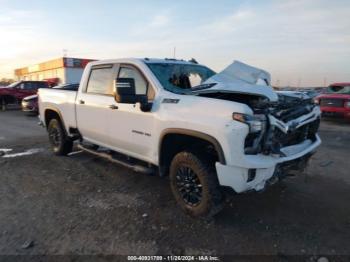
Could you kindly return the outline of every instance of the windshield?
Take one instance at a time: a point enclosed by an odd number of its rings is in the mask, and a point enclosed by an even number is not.
[[[15,82],[11,84],[6,87],[11,88],[12,88],[16,86],[18,83],[19,85],[19,82]]]
[[[209,88],[213,85],[202,85],[204,81],[205,81],[212,76],[215,75],[215,72],[208,68],[200,65],[182,64],[170,63],[147,63],[148,66],[166,90],[176,93],[188,94],[195,90]]]
[[[330,86],[329,88],[328,86],[327,93],[338,94],[350,94],[350,86]]]

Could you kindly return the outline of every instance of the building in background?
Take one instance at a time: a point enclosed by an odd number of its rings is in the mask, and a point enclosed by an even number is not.
[[[79,83],[84,69],[88,62],[96,60],[87,59],[63,57],[60,58],[40,63],[35,65],[17,69],[15,69],[15,75],[17,80],[46,80],[54,84]]]

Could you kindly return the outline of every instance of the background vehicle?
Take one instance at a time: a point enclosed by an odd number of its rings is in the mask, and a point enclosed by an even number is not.
[[[36,94],[34,95],[23,98],[21,105],[22,105],[22,111],[23,111],[30,114],[34,114],[34,115],[38,114],[38,95]],[[53,87],[55,89],[60,89],[64,90],[77,91],[79,86],[79,84],[64,84],[66,85],[61,85]]]
[[[170,175],[170,186],[177,203],[186,213],[196,217],[211,216],[221,209],[224,195],[221,187],[227,187],[238,193],[254,190],[258,191],[276,182],[294,170],[302,170],[312,154],[321,142],[317,134],[320,114],[319,107],[314,105],[310,98],[302,98],[275,93],[270,85],[270,76],[266,71],[238,62],[232,64],[218,74],[206,67],[197,63],[171,59],[119,59],[94,62],[87,65],[77,92],[68,92],[64,90],[39,90],[39,101],[40,119],[47,129],[51,145],[55,154],[65,155],[71,152],[74,140],[80,140],[79,148],[142,172],[157,172],[162,176]]]
[[[48,88],[50,87],[48,82],[44,81],[21,81],[13,83],[6,87],[0,88],[0,102],[1,110],[6,110],[7,106],[10,104],[16,104],[16,105],[20,104],[23,98],[32,95],[36,94],[38,89],[41,88]]]
[[[326,92],[318,96],[314,101],[319,104],[322,112],[322,115],[328,117],[337,117],[346,118],[350,119],[350,83],[335,83],[330,85],[326,91]]]

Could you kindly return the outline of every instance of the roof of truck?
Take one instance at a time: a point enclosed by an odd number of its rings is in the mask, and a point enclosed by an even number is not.
[[[162,59],[158,58],[121,58],[117,59],[112,59],[100,60],[92,62],[89,64],[96,65],[107,63],[126,63],[131,62],[154,63],[164,63],[164,64],[168,63],[183,64],[194,65],[199,64],[193,59],[189,61],[188,61],[181,59],[166,58]]]
[[[191,61],[187,61],[182,59],[166,58],[162,59],[156,58],[143,58],[145,59],[140,59],[142,60],[146,63],[170,63],[187,64],[198,64],[198,63]]]

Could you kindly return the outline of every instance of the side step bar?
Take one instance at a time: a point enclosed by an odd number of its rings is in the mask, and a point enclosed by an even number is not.
[[[127,160],[119,159],[116,158],[112,156],[112,155],[105,152],[100,152],[91,148],[88,148],[81,144],[78,144],[78,148],[84,151],[103,158],[108,160],[112,162],[123,166],[133,170],[133,171],[148,174],[153,174],[155,171],[155,169],[151,167],[147,167],[142,165],[129,163]]]

